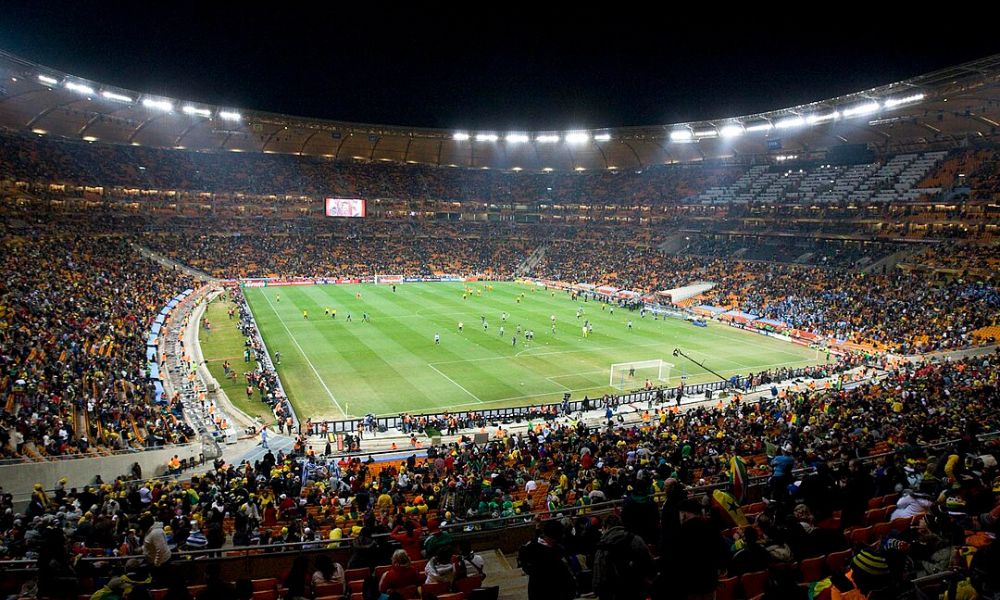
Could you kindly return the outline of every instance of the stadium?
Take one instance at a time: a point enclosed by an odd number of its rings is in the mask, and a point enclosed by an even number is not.
[[[209,103],[94,80],[0,50],[0,205],[3,275],[0,285],[0,593],[9,598],[219,598],[353,600],[530,598],[673,599],[999,597],[1000,468],[994,456],[1000,431],[1000,53],[822,100],[719,118],[623,127],[519,130],[372,125]]]

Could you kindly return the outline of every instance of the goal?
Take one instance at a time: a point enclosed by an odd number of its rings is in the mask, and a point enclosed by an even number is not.
[[[661,382],[666,383],[669,379],[671,369],[674,364],[658,359],[611,364],[609,386],[622,390],[628,387],[641,387],[646,379],[655,382]]]

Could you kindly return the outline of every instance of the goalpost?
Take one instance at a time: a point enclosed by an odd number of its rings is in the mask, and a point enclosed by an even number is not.
[[[609,386],[622,390],[628,387],[641,387],[647,378],[652,381],[665,383],[669,381],[670,371],[674,364],[658,359],[653,360],[639,361],[611,364]]]

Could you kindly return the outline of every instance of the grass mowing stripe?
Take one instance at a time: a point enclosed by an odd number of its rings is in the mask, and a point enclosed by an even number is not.
[[[821,363],[810,351],[770,338],[714,324],[708,332],[676,319],[657,320],[618,308],[613,316],[597,302],[574,302],[561,293],[553,295],[512,283],[494,283],[495,291],[462,299],[463,284],[441,283],[400,284],[395,295],[387,285],[337,285],[294,288],[266,288],[267,294],[248,289],[251,303],[280,296],[258,323],[272,351],[292,340],[306,353],[292,353],[279,368],[293,402],[302,415],[325,415],[332,404],[315,381],[322,381],[343,407],[366,406],[364,412],[383,414],[437,410],[461,405],[487,407],[558,401],[566,390],[594,395],[617,391],[607,384],[610,364],[658,358],[674,363],[671,380],[685,376],[690,385],[715,378],[692,363],[669,357],[674,347],[688,350],[719,373],[729,374],[756,371],[773,365]],[[536,332],[534,344],[526,349],[523,334],[512,344],[518,323]],[[584,318],[594,324],[593,336],[585,339],[580,331]],[[503,337],[498,330],[502,310],[510,314]],[[338,309],[337,321],[323,315],[324,306]],[[557,315],[557,334],[550,332],[549,315]],[[363,310],[371,314],[372,323],[359,324]],[[484,332],[479,322],[480,314],[489,320],[489,330]],[[352,323],[343,323],[347,311],[356,317]],[[309,320],[300,319],[302,308],[311,312]],[[432,342],[435,332],[442,336],[439,347]],[[586,310],[579,322],[574,315],[578,308]],[[465,323],[464,333],[456,331],[459,320]],[[625,327],[629,319],[635,324],[631,331]]]
[[[346,414],[334,395],[305,352],[299,344],[295,337],[287,327],[268,296],[265,293],[264,297],[268,304],[271,308],[280,323],[285,329],[290,339],[303,357],[330,398],[340,412]]]

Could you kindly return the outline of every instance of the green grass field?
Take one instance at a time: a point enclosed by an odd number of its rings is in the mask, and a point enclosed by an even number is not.
[[[673,363],[669,384],[676,385],[684,375],[688,384],[714,380],[713,376],[686,360],[670,356],[678,347],[726,376],[780,366],[803,366],[823,360],[814,350],[713,323],[706,330],[677,319],[639,319],[639,313],[618,309],[613,316],[597,302],[574,301],[564,292],[551,292],[525,284],[496,283],[493,290],[462,300],[463,283],[399,284],[394,294],[390,285],[343,285],[249,288],[245,292],[270,353],[281,352],[280,377],[300,417],[339,418],[352,415],[500,407],[559,401],[568,390],[574,399],[618,391],[608,383],[612,363],[659,359]],[[206,358],[221,373],[221,359],[226,356],[242,372],[242,340],[222,341],[228,330],[235,331],[220,303],[209,312],[214,328],[210,343],[202,333]],[[522,334],[513,346],[511,340],[518,324],[535,331],[535,342],[526,342]],[[627,388],[638,389],[653,372],[640,370]],[[590,319],[594,327],[591,338],[582,337],[582,319]],[[230,396],[237,402],[244,398],[241,379]],[[498,333],[503,310],[509,313],[503,337]],[[324,308],[337,309],[336,321],[324,315]],[[551,333],[550,315],[556,315],[556,334]],[[479,322],[484,315],[490,327],[486,332]],[[575,312],[579,306],[586,312],[578,322]],[[362,312],[369,312],[371,323],[362,322]],[[485,289],[485,283],[470,284],[475,290]],[[441,335],[441,345],[434,345],[434,334]],[[634,327],[630,332],[625,324],[631,318]],[[458,332],[458,321],[464,322],[464,332]]]

